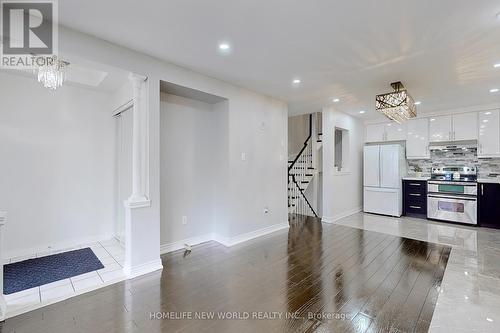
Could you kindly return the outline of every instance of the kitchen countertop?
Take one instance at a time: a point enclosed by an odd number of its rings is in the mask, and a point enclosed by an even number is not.
[[[477,180],[479,184],[480,183],[499,183],[500,185],[500,178],[496,177],[498,178],[480,178]]]
[[[404,180],[422,181],[426,181],[430,179],[430,177],[426,177],[424,176],[420,177],[412,176],[409,176],[401,178]]]

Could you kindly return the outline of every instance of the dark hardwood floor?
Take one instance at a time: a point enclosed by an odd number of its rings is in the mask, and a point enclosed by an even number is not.
[[[427,332],[431,320],[440,286],[451,248],[444,246],[336,225],[325,225],[314,219],[293,218],[289,231],[260,238],[230,248],[211,242],[193,247],[192,253],[176,252],[163,256],[164,271],[120,283],[6,320],[0,332],[65,332],[239,332]],[[231,315],[232,319],[221,320],[217,317]],[[194,318],[213,315],[214,319]]]

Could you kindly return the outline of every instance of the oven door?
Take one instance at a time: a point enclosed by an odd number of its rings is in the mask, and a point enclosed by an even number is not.
[[[427,207],[428,218],[447,221],[471,224],[477,224],[477,198],[435,194],[428,194]]]

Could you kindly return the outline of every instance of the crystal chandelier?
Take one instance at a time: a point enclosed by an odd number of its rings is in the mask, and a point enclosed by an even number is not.
[[[36,68],[38,80],[44,87],[55,90],[59,87],[61,87],[66,78],[65,71],[69,63],[58,59],[55,55],[51,57],[38,57],[36,60],[37,68]]]
[[[395,91],[390,93],[382,94],[376,96],[376,110],[380,112],[390,119],[398,123],[401,123],[406,120],[417,117],[416,107],[413,99],[406,90],[401,82],[390,83]]]

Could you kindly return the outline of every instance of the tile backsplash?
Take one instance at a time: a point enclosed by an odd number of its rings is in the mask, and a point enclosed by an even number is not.
[[[407,160],[408,172],[409,175],[415,175],[414,167],[419,165],[422,170],[424,176],[430,176],[431,170],[432,167],[442,165],[451,166],[458,165],[475,166],[478,171],[478,178],[485,178],[492,174],[500,174],[500,158],[491,158],[479,159],[477,156],[477,149],[468,149],[470,150],[458,151],[431,151],[430,159],[422,160]]]

